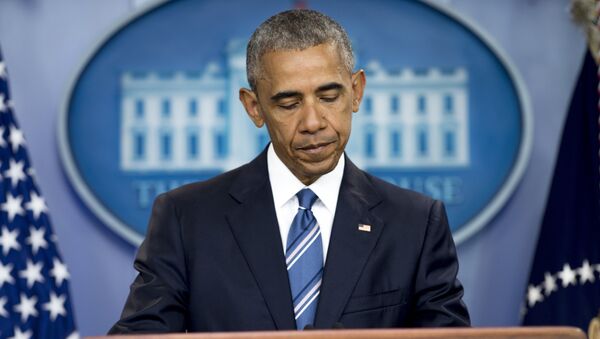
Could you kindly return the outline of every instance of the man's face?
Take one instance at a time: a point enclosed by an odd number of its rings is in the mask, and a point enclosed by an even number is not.
[[[362,70],[351,75],[343,66],[338,51],[333,44],[322,44],[302,50],[291,50],[271,52],[264,55],[261,59],[262,76],[258,80],[256,93],[246,89],[240,89],[240,98],[253,122],[259,127],[266,124],[276,154],[299,180],[308,185],[335,168],[344,150],[350,136],[352,113],[358,111],[365,83],[365,76]]]

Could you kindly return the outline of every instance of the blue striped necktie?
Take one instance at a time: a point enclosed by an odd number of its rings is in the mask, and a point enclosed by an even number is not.
[[[286,250],[286,262],[293,301],[294,311],[297,329],[301,330],[308,324],[313,324],[318,303],[323,269],[323,248],[320,228],[311,210],[312,205],[319,198],[310,189],[306,188],[296,193],[299,203],[298,211],[292,222],[288,235]]]

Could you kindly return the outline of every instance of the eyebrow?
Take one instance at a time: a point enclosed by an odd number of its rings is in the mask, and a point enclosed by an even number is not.
[[[273,101],[277,101],[288,98],[293,97],[297,97],[301,96],[301,93],[297,91],[285,91],[277,93],[269,98]]]
[[[331,90],[339,90],[343,89],[343,85],[339,83],[333,82],[321,86],[317,88],[317,92],[323,92]]]
[[[300,92],[296,91],[282,91],[284,92],[279,92],[269,98],[273,101],[277,101],[288,98],[295,97],[299,97],[303,95]],[[328,83],[318,87],[316,92],[323,92],[331,90],[340,90],[344,88],[344,87],[341,83],[331,82],[333,83]]]

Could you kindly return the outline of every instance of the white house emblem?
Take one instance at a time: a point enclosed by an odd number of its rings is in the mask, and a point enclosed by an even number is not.
[[[207,179],[249,161],[265,148],[269,140],[265,129],[255,129],[238,100],[238,88],[247,86],[245,68],[245,43],[259,19],[270,15],[263,9],[282,5],[274,1],[244,3],[234,11],[224,1],[175,1],[159,3],[136,14],[105,39],[81,69],[66,100],[60,127],[61,152],[67,173],[83,200],[100,219],[119,234],[137,245],[143,237],[153,199],[160,193],[188,182]],[[359,21],[352,20],[357,14],[370,12],[369,1],[350,0],[353,6],[344,5],[344,10],[325,11],[345,26],[354,42],[358,66],[365,69],[368,81],[360,112],[354,116],[351,138],[346,150],[353,162],[373,174],[395,184],[422,192],[445,202],[455,238],[458,243],[483,226],[502,206],[518,182],[529,156],[531,133],[531,117],[526,96],[516,74],[502,55],[474,26],[446,10],[430,4],[410,1],[386,1],[380,3],[379,16]],[[359,225],[359,231],[368,232],[366,225]],[[343,5],[327,2],[327,8]]]

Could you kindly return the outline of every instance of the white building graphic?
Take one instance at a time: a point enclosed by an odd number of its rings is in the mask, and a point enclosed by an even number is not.
[[[232,41],[227,48],[225,68],[212,62],[201,72],[175,72],[162,74],[157,72],[125,72],[121,79],[120,165],[123,171],[142,171],[227,170],[246,162],[262,150],[269,139],[265,128],[257,129],[247,116],[238,98],[239,87],[247,87],[245,68],[245,45],[238,41]],[[469,165],[468,109],[467,71],[461,68],[445,71],[433,68],[422,71],[407,69],[397,72],[388,72],[374,60],[366,66],[367,86],[359,114],[354,115],[351,141],[346,149],[352,160],[364,168],[410,168],[465,167]]]

